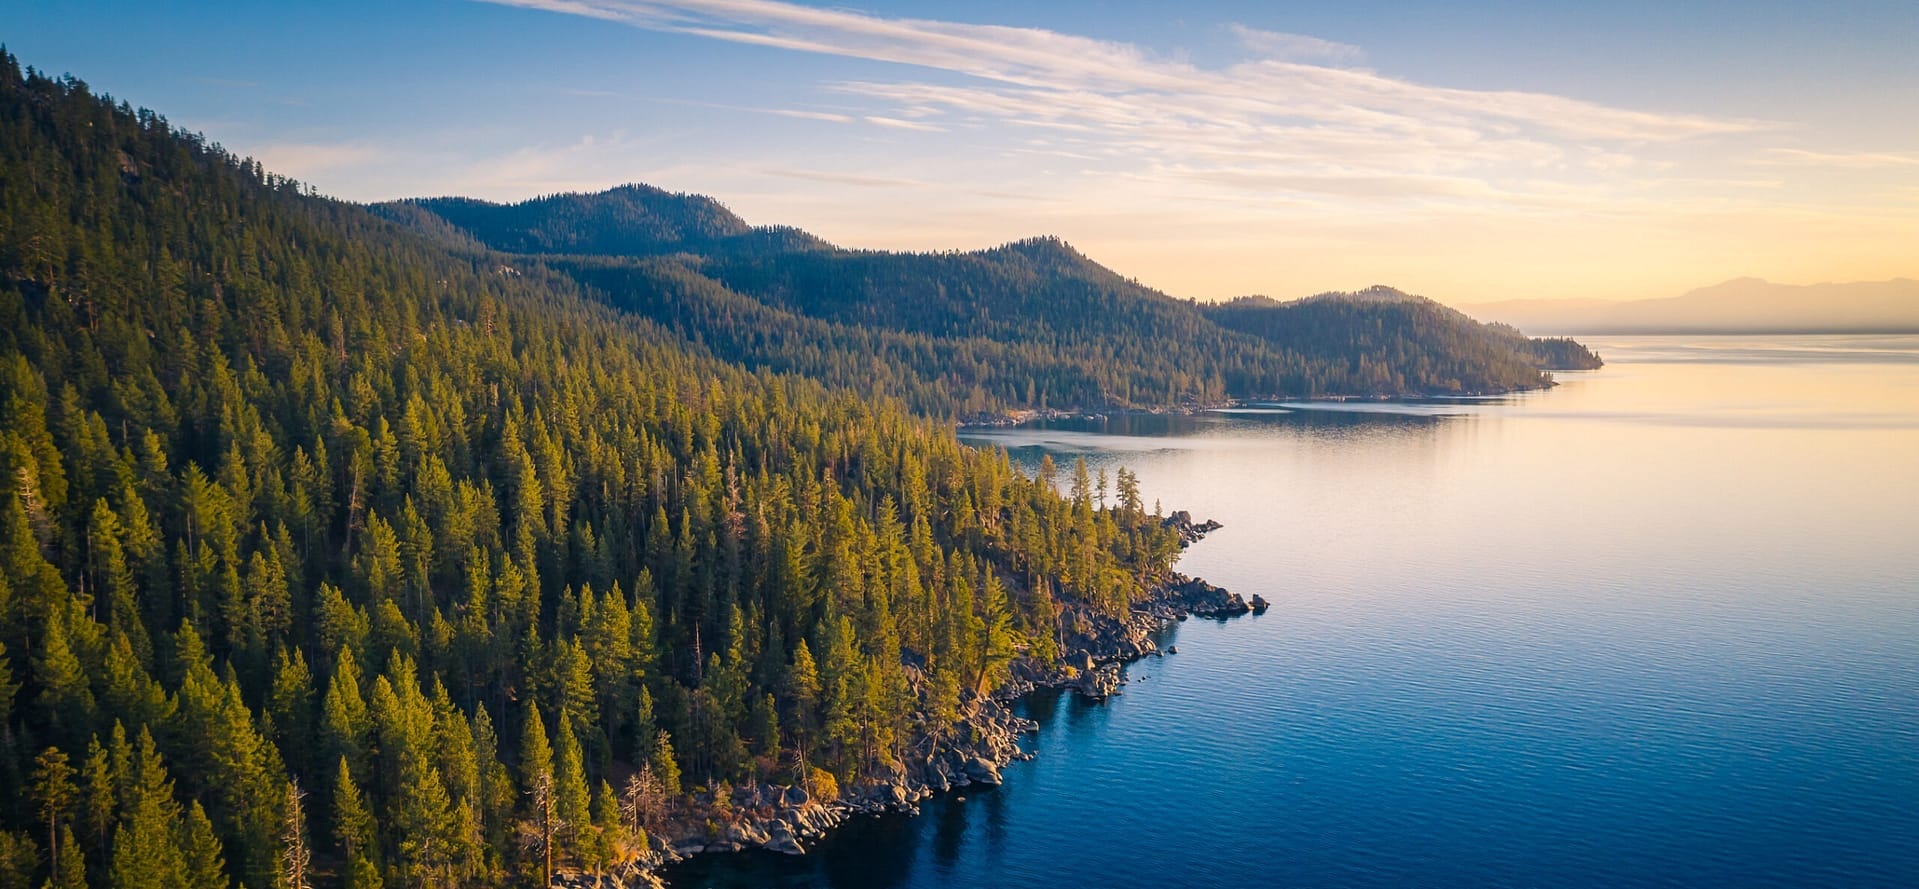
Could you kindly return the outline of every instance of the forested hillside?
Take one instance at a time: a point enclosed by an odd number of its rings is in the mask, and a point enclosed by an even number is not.
[[[894,767],[907,742],[947,731],[1016,658],[1051,659],[1063,606],[1119,613],[1165,570],[1179,546],[1122,475],[1112,497],[1080,468],[1067,496],[1014,470],[1003,453],[963,448],[944,426],[797,376],[740,370],[672,330],[585,296],[572,276],[475,250],[449,227],[429,232],[320,196],[72,81],[35,75],[0,53],[0,887],[443,886],[542,884],[556,867],[600,868],[645,846],[645,833],[703,786],[760,779],[826,788]],[[900,395],[918,398],[935,359],[900,363]],[[722,216],[696,214],[718,236],[737,234]],[[581,250],[561,232],[537,245]]]
[[[509,206],[461,199],[433,199],[380,205],[398,219],[425,209],[494,249],[549,263],[575,277],[607,303],[667,326],[736,363],[802,374],[839,385],[854,380],[901,399],[919,412],[949,416],[1015,408],[1111,408],[1213,403],[1232,398],[1326,395],[1391,395],[1507,391],[1550,384],[1542,369],[1592,366],[1584,349],[1542,344],[1422,300],[1279,304],[1242,304],[1230,311],[1170,297],[1121,277],[1053,238],[1036,238],[978,252],[898,253],[839,249],[792,229],[754,229],[710,199],[631,186],[597,194],[558,195]]]
[[[1255,336],[1288,354],[1303,356],[1306,361],[1335,368],[1328,372],[1334,391],[1457,392],[1527,388],[1542,368],[1587,369],[1599,367],[1599,358],[1571,339],[1531,340],[1510,327],[1482,324],[1451,308],[1383,286],[1351,294],[1326,294],[1285,303],[1255,296],[1204,307],[1205,314],[1221,327]]]

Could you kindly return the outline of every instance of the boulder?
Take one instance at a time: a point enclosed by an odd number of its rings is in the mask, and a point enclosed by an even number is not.
[[[1108,665],[1082,675],[1073,688],[1086,697],[1102,700],[1117,694],[1121,683],[1118,665]]]
[[[770,833],[770,839],[764,846],[767,850],[782,854],[798,856],[805,854],[806,850],[792,831],[782,824],[776,826]]]
[[[967,761],[965,768],[966,775],[977,783],[992,785],[999,785],[1002,780],[998,767],[991,762],[982,757],[973,757]]]
[[[697,854],[706,850],[707,845],[704,839],[695,837],[681,840],[673,844],[671,848],[675,855],[682,858]]]

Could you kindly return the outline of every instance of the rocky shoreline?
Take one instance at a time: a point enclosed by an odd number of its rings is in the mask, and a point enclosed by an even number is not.
[[[853,817],[889,813],[918,814],[919,804],[935,795],[970,786],[1000,784],[1005,765],[1034,756],[1020,747],[1019,737],[1039,731],[1038,723],[1013,714],[1011,704],[1040,689],[1064,689],[1099,701],[1120,693],[1122,665],[1141,658],[1171,653],[1159,648],[1159,636],[1174,623],[1196,616],[1221,619],[1264,610],[1266,603],[1256,595],[1251,602],[1218,586],[1173,572],[1122,618],[1103,614],[1081,605],[1068,606],[1062,614],[1062,657],[1050,667],[1025,658],[1012,662],[1009,678],[989,695],[973,699],[966,713],[945,737],[920,736],[902,758],[904,767],[864,778],[827,800],[796,786],[752,784],[732,788],[724,800],[696,796],[694,811],[650,836],[649,850],[610,873],[555,876],[557,885],[603,889],[665,885],[654,871],[695,855],[758,849],[803,856],[808,846]],[[1164,519],[1187,546],[1221,526],[1216,522],[1195,522],[1185,510]],[[733,814],[723,826],[700,815],[721,809]]]

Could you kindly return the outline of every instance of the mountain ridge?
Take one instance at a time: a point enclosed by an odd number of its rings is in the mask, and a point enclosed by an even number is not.
[[[610,303],[722,348],[729,360],[823,377],[846,378],[876,350],[910,366],[888,391],[921,410],[951,415],[1037,407],[1100,409],[1212,403],[1237,398],[1322,395],[1400,395],[1507,391],[1551,385],[1543,369],[1598,366],[1586,350],[1534,345],[1508,331],[1442,314],[1431,301],[1376,287],[1327,307],[1297,300],[1262,318],[1259,332],[1219,324],[1215,310],[1140,284],[1095,261],[1056,235],[1029,237],[978,250],[911,252],[841,248],[796,229],[754,228],[712,198],[629,184],[606,192],[554,195],[514,204],[418,198],[385,206],[446,213],[439,220],[489,248],[567,270]],[[1301,348],[1299,339],[1273,336],[1289,317],[1310,312],[1315,329],[1334,335],[1342,349]],[[1392,358],[1356,354],[1371,341],[1344,331],[1394,326]]]

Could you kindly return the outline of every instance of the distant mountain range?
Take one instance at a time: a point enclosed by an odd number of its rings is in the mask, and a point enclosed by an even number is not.
[[[1516,300],[1458,305],[1460,310],[1478,318],[1510,324],[1531,334],[1919,332],[1919,280],[1900,278],[1887,281],[1801,285],[1778,284],[1755,278],[1739,278],[1670,298],[1617,301],[1585,299],[1565,300]]]
[[[1430,300],[1383,288],[1282,303],[1255,297],[1219,305],[1174,298],[1103,267],[1058,238],[1030,238],[987,250],[910,253],[844,249],[795,228],[752,226],[712,198],[631,184],[598,193],[560,194],[507,205],[461,198],[428,198],[374,205],[371,210],[459,252],[494,251],[510,266],[538,264],[576,279],[588,294],[623,312],[649,319],[729,362],[756,369],[799,374],[874,395],[896,398],[925,413],[966,416],[1020,407],[1092,409],[1202,404],[1237,398],[1332,395],[1399,395],[1506,391],[1551,385],[1545,370],[1596,367],[1599,359],[1575,343],[1535,341],[1504,325],[1484,325]]]

